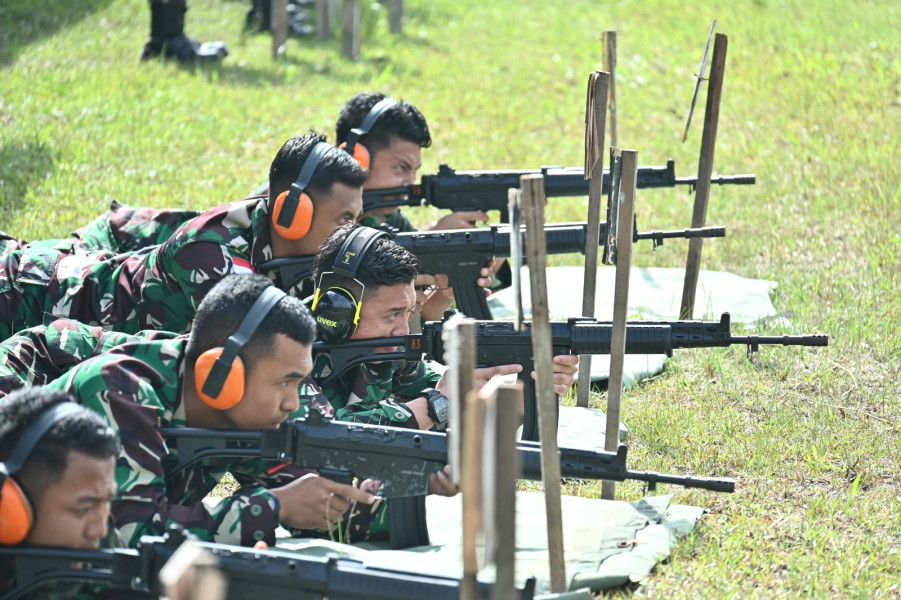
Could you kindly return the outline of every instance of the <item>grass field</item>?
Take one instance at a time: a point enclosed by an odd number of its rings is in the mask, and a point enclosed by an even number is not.
[[[353,63],[340,58],[338,41],[290,40],[283,60],[271,60],[269,37],[242,34],[247,3],[233,0],[191,0],[186,31],[201,40],[224,39],[232,51],[220,69],[197,71],[137,60],[150,23],[146,2],[134,0],[4,0],[0,5],[0,229],[27,239],[62,236],[105,210],[113,199],[135,204],[205,208],[243,197],[267,176],[269,162],[285,139],[311,128],[330,135],[343,100],[360,90],[377,89],[414,102],[428,117],[436,145],[424,153],[423,173],[434,172],[441,161],[461,169],[532,168],[546,164],[579,165],[583,158],[585,92],[589,73],[601,66],[600,32],[610,28],[618,33],[617,93],[619,146],[638,150],[639,164],[660,164],[672,156],[680,176],[696,175],[703,116],[702,94],[687,143],[680,143],[696,72],[713,18],[729,42],[714,169],[719,174],[757,173],[757,185],[712,189],[707,223],[727,226],[728,237],[704,244],[703,267],[779,282],[773,304],[792,319],[792,333],[828,333],[831,346],[822,349],[766,348],[757,369],[740,348],[679,352],[662,375],[625,393],[623,415],[632,432],[631,468],[737,477],[739,490],[731,496],[669,488],[676,501],[710,508],[699,529],[637,589],[616,594],[664,598],[901,598],[901,401],[897,386],[901,364],[901,36],[901,5],[891,1],[797,0],[490,2],[470,0],[407,0],[403,35],[390,36],[385,13],[367,4],[362,57]],[[639,192],[636,209],[642,229],[689,227],[693,197],[681,189]],[[634,266],[683,267],[687,245],[673,241],[655,252],[636,248]],[[548,221],[584,220],[584,199],[553,201]],[[621,485],[618,497],[633,500],[641,494],[638,486]],[[572,255],[551,264],[578,264]],[[428,212],[412,214],[421,223],[432,217]]]

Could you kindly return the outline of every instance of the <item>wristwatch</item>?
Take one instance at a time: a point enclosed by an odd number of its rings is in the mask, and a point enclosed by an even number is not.
[[[449,419],[450,414],[449,399],[442,393],[432,388],[426,388],[419,393],[426,398],[428,405],[428,415],[435,423],[435,429],[439,431],[446,429]]]

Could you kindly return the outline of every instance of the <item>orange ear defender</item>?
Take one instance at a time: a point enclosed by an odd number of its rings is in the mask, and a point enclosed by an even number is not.
[[[362,295],[366,287],[355,277],[369,247],[379,239],[391,237],[387,232],[368,227],[361,226],[351,232],[335,256],[331,271],[322,273],[315,294],[311,310],[318,327],[320,338],[327,343],[341,343],[350,339],[359,322],[362,305]],[[355,285],[343,287],[336,285],[325,286],[336,276],[342,277],[344,281],[351,280]],[[358,288],[351,292],[350,287]]]
[[[333,147],[325,142],[318,142],[305,160],[296,180],[289,189],[281,193],[276,199],[273,207],[272,220],[274,229],[281,237],[291,240],[302,239],[310,230],[312,223],[314,209],[312,200],[305,190],[309,185],[317,167],[324,156]]]
[[[0,463],[0,545],[15,545],[23,542],[33,527],[35,515],[31,504],[24,489],[12,478],[22,467],[40,440],[46,435],[48,431],[64,418],[84,409],[74,402],[63,402],[52,406],[39,415],[35,421],[26,428],[7,460]]]
[[[380,116],[388,109],[398,104],[396,100],[386,97],[375,104],[364,119],[360,126],[352,129],[347,138],[347,141],[340,144],[339,148],[343,149],[356,159],[364,169],[368,171],[370,167],[371,158],[369,150],[358,140],[363,136],[369,133]]]
[[[244,395],[245,387],[245,368],[239,354],[242,348],[251,338],[268,313],[287,294],[279,289],[271,286],[266,288],[253,304],[235,333],[230,336],[224,347],[213,348],[202,353],[195,362],[194,384],[198,395],[207,405],[219,410],[227,410],[238,404]]]

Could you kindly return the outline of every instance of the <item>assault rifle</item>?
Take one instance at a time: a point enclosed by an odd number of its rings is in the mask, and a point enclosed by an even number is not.
[[[366,566],[354,559],[334,557],[317,557],[277,550],[262,550],[191,540],[198,546],[214,555],[217,570],[226,578],[225,599],[232,600],[263,598],[270,600],[393,600],[397,599],[418,600],[422,598],[456,600],[460,593],[460,581],[454,578],[421,574]],[[160,598],[165,591],[159,579],[160,571],[178,547],[188,539],[182,530],[173,527],[165,536],[143,536],[135,549],[85,550],[12,546],[0,546],[0,556],[15,560],[16,583],[13,588],[0,593],[0,600],[28,599],[39,587],[49,583],[78,582],[105,584],[112,590],[131,592],[128,597]],[[529,578],[518,596],[524,600],[530,600],[534,597],[535,579]],[[479,581],[479,599],[491,599],[492,585]],[[81,563],[81,568],[73,568],[72,563]]]
[[[160,430],[169,445],[177,448],[179,463],[172,475],[208,458],[264,459],[316,469],[321,475],[338,482],[350,484],[355,479],[376,479],[382,482],[382,497],[393,499],[388,504],[389,540],[396,547],[428,544],[424,497],[428,492],[430,476],[444,468],[448,461],[447,437],[444,433],[340,421],[325,417],[317,410],[311,410],[304,419],[291,419],[277,430],[241,431],[188,428],[164,428]],[[735,480],[672,475],[628,470],[626,465],[627,447],[622,444],[616,452],[559,448],[562,476],[566,478],[616,481],[635,480],[646,482],[652,491],[658,482],[722,492],[734,492]],[[540,445],[526,441],[517,445],[522,479],[541,480]]]
[[[508,188],[520,188],[520,176],[527,174],[543,174],[546,197],[587,196],[590,180],[585,179],[583,167],[543,167],[539,170],[479,171],[458,171],[442,163],[435,175],[423,175],[418,185],[363,191],[363,212],[386,207],[426,205],[453,211],[500,210],[501,222],[509,223],[508,206]],[[674,161],[670,158],[665,166],[638,166],[636,187],[640,189],[670,187],[686,184],[692,191],[697,183],[697,177],[675,177]],[[744,185],[756,183],[756,176],[752,174],[712,177],[711,184],[733,184]],[[609,193],[610,183],[609,168],[604,169],[602,193]]]
[[[626,324],[625,352],[629,354],[665,354],[670,357],[675,349],[724,347],[735,345],[747,346],[749,355],[758,351],[760,345],[805,346],[828,346],[828,336],[820,334],[770,336],[748,335],[737,336],[731,334],[729,313],[723,313],[719,321],[684,320],[680,321],[631,321]],[[422,333],[402,337],[356,340],[336,345],[314,342],[314,352],[330,352],[335,371],[318,383],[324,386],[351,367],[366,362],[381,360],[433,360],[444,363],[443,320],[424,323]],[[536,440],[538,433],[535,388],[530,374],[534,367],[530,322],[517,333],[512,322],[476,321],[475,326],[477,368],[517,363],[524,367],[518,378],[524,385],[525,408],[522,439]],[[551,321],[553,354],[610,354],[612,323],[589,318],[575,318],[565,321]],[[403,351],[376,354],[375,348],[403,347]],[[449,317],[454,311],[448,311],[445,316]]]
[[[494,225],[490,228],[398,233],[394,239],[396,243],[417,256],[422,273],[447,275],[458,309],[471,318],[487,320],[493,318],[484,291],[477,283],[482,268],[493,258],[508,258],[511,254],[511,227]],[[587,238],[587,223],[551,223],[545,227],[547,254],[585,253]],[[633,241],[650,240],[656,249],[666,238],[725,237],[725,227],[712,226],[692,229],[637,232],[633,227]],[[311,261],[307,258],[281,258],[271,260],[264,264],[265,268],[278,269],[282,282],[287,283],[312,275]],[[607,236],[605,223],[601,223],[598,243],[603,244]],[[521,231],[522,245],[525,248],[525,231]]]

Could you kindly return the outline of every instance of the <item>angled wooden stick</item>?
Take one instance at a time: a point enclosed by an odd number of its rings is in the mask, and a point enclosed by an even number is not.
[[[592,150],[586,149],[586,157],[590,159],[596,157],[593,165],[585,165],[590,176],[586,238],[592,240],[599,239],[603,180],[603,167],[606,113],[606,102],[609,74],[602,72],[593,72],[590,78],[586,116],[586,145],[595,146]],[[598,259],[598,245],[586,244],[585,251],[585,261],[582,316],[592,318],[595,314],[596,287]],[[577,385],[577,407],[588,407],[591,384],[591,355],[581,355],[579,362],[579,369]]]
[[[628,314],[628,299],[631,258],[634,202],[637,174],[637,150],[622,150],[622,172],[619,197],[613,210],[618,210],[615,287],[614,292],[614,307],[610,354],[611,358],[606,416],[605,450],[616,452],[619,445],[619,435],[626,333],[626,322]],[[615,499],[615,482],[605,481],[602,485],[602,498],[610,500]]]
[[[711,178],[713,168],[715,144],[727,49],[727,36],[716,33],[712,59],[711,72],[708,85],[708,92],[701,149],[699,160],[696,191],[691,228],[697,228],[705,226]],[[689,244],[680,312],[680,319],[693,319],[697,281],[699,275],[703,243],[703,238],[691,238]]]
[[[562,526],[561,471],[557,441],[557,400],[553,387],[552,361],[553,357],[547,293],[546,266],[547,259],[544,226],[545,198],[543,176],[539,174],[531,174],[520,177],[526,230],[526,247],[530,272],[532,311],[532,334],[534,361],[537,374],[536,388],[542,471],[545,492],[551,592],[560,593],[566,590],[566,581]]]

